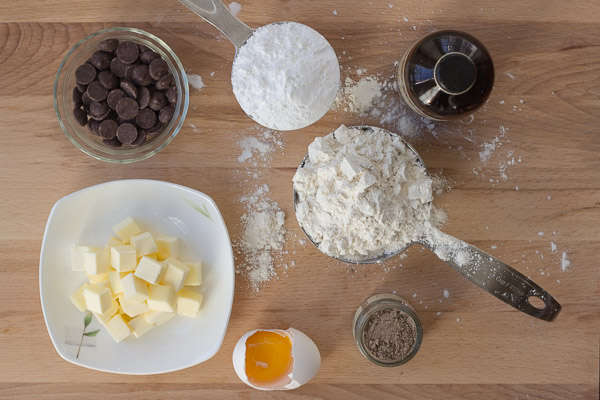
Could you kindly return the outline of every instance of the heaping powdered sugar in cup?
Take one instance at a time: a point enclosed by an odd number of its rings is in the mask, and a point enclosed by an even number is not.
[[[334,50],[323,36],[313,29],[303,24],[291,22],[282,22],[259,27],[240,49],[234,61],[232,71],[232,83],[233,91],[242,109],[257,122],[266,127],[277,130],[293,130],[303,128],[317,121],[329,110],[335,99],[340,86],[340,73],[339,64]]]

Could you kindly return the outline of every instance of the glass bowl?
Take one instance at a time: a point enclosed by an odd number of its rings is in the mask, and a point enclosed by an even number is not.
[[[98,31],[81,40],[67,53],[58,70],[54,85],[54,106],[61,128],[72,143],[83,152],[101,161],[116,163],[129,163],[144,160],[157,153],[168,145],[178,133],[182,126],[189,106],[189,93],[187,76],[180,61],[168,45],[157,37],[147,32],[134,28],[116,27]],[[72,92],[75,85],[75,70],[87,60],[98,48],[99,42],[112,37],[121,41],[128,40],[144,45],[156,52],[166,61],[174,78],[174,84],[177,89],[177,99],[174,115],[161,133],[137,147],[126,145],[120,148],[110,147],[102,143],[99,136],[92,135],[86,126],[81,126],[74,118],[72,113],[74,106],[72,98]]]

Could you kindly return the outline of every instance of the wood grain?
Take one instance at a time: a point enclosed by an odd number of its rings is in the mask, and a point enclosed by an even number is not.
[[[418,246],[381,265],[352,267],[327,258],[312,247],[297,245],[302,233],[295,220],[291,200],[291,178],[309,143],[344,123],[381,125],[380,120],[335,110],[309,129],[281,134],[285,149],[275,153],[268,167],[256,167],[260,181],[244,183],[241,178],[246,165],[237,162],[239,140],[256,126],[243,114],[231,92],[229,77],[234,48],[212,27],[174,1],[45,1],[0,2],[0,162],[2,187],[0,225],[0,399],[141,398],[296,398],[300,399],[425,398],[491,398],[598,399],[600,294],[597,254],[600,247],[600,51],[600,4],[596,1],[426,1],[242,1],[240,17],[252,27],[284,19],[303,22],[322,32],[339,54],[343,75],[356,78],[356,68],[366,68],[369,75],[380,74],[381,80],[394,78],[394,64],[412,43],[430,31],[447,28],[462,29],[479,38],[491,52],[498,76],[489,103],[471,119],[439,125],[410,139],[432,171],[448,179],[453,188],[435,200],[450,216],[444,230],[488,251],[527,274],[559,300],[564,310],[553,324],[531,319],[478,289]],[[48,337],[41,312],[38,283],[39,252],[47,215],[57,199],[87,186],[123,178],[147,178],[165,180],[195,188],[212,196],[220,207],[232,238],[238,237],[243,206],[237,200],[256,183],[269,182],[272,197],[286,213],[288,233],[286,263],[296,262],[295,268],[278,267],[278,277],[255,294],[239,276],[230,324],[222,349],[212,360],[185,370],[158,376],[127,376],[103,374],[71,365],[58,356]],[[111,26],[135,26],[161,37],[173,48],[188,71],[202,76],[207,88],[191,92],[189,113],[183,130],[165,150],[144,162],[122,166],[98,162],[77,150],[61,133],[53,108],[53,81],[60,62],[71,46],[89,33]],[[240,383],[229,360],[236,340],[250,329],[291,326],[304,331],[317,343],[322,355],[322,368],[311,384],[287,393],[259,393]],[[410,300],[423,321],[425,336],[421,351],[410,363],[394,369],[380,369],[362,358],[352,340],[351,325],[354,309],[371,294],[394,291]],[[500,125],[508,129],[501,145],[484,164],[479,157],[484,145],[499,135]],[[510,153],[522,161],[508,167],[504,181],[500,167]],[[561,272],[561,252],[566,251],[572,266]],[[397,131],[398,119],[383,125]],[[558,245],[558,253],[551,252],[550,241]]]

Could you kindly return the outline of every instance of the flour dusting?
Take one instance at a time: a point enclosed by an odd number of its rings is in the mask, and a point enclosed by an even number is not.
[[[189,73],[187,75],[189,84],[195,89],[199,91],[201,91],[205,86],[205,85],[200,75]]]
[[[437,230],[432,221],[433,181],[415,155],[398,136],[391,136],[378,128],[365,134],[361,129],[342,127],[324,137],[318,137],[309,146],[307,163],[295,173],[293,180],[298,197],[296,215],[301,226],[325,254],[354,262],[388,256],[415,242],[426,243],[442,260],[453,260],[459,267],[468,264],[471,257],[462,242]]]

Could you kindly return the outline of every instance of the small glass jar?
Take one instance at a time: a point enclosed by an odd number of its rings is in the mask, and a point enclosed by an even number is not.
[[[482,43],[472,36],[464,32],[445,30],[432,33],[422,38],[407,51],[399,64],[397,75],[398,90],[409,107],[422,116],[434,120],[445,121],[458,119],[474,112],[486,102],[492,89],[494,80],[494,67],[489,53]]]
[[[354,339],[360,351],[367,359],[376,364],[382,366],[391,367],[401,365],[407,362],[415,356],[421,346],[423,334],[421,322],[413,308],[401,297],[393,294],[384,293],[371,296],[364,302],[360,305],[355,314],[353,324],[353,331]],[[415,342],[410,350],[403,358],[391,361],[380,360],[370,353],[364,341],[364,332],[368,322],[373,315],[379,310],[391,309],[400,311],[406,315],[413,326],[415,330],[416,334]]]

